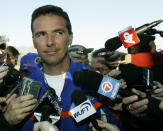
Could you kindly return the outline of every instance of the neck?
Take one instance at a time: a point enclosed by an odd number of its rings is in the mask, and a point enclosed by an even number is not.
[[[43,64],[43,72],[48,75],[52,75],[50,76],[55,75],[59,75],[63,74],[68,71],[68,70],[70,66],[70,60],[69,56],[65,56],[67,57],[60,63],[56,65],[48,65],[44,63]]]

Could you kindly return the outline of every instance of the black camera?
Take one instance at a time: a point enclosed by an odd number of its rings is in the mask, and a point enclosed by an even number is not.
[[[122,73],[115,77],[117,79],[123,79],[125,80],[127,85],[127,89],[130,90],[132,88],[134,88],[142,91],[146,91],[146,89],[152,89],[153,87],[153,74],[152,70],[151,70],[147,68],[142,67],[138,67],[132,64],[120,64],[119,69],[121,72]]]
[[[147,88],[151,89],[153,85],[153,74],[152,70],[151,70],[147,68],[143,68],[143,78],[144,84]]]

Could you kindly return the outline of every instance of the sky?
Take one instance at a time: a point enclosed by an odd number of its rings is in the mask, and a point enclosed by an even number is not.
[[[88,48],[95,48],[93,49],[103,48],[106,41],[107,40],[118,35],[118,32],[129,26],[136,28],[144,24],[153,22],[154,21],[162,19],[163,21],[163,16],[162,14],[163,10],[162,6],[163,4],[163,0],[5,0],[0,2],[0,35],[6,35],[10,40],[7,45],[12,45],[16,47],[22,46],[27,47],[33,46],[32,41],[32,37],[30,27],[31,19],[31,15],[34,10],[39,7],[43,5],[51,4],[59,6],[63,8],[68,14],[70,18],[72,26],[73,36],[73,44],[79,44],[83,45]],[[155,44],[156,42],[157,49],[163,49],[163,38],[159,35],[155,35],[156,37]],[[163,22],[154,28],[159,30],[163,30]],[[126,48],[122,47],[118,50],[126,52]]]

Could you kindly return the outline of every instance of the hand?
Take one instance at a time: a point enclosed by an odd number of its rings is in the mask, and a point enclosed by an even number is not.
[[[1,66],[0,69],[0,85],[3,81],[4,76],[6,76],[8,71],[8,66]]]
[[[7,55],[6,50],[1,50],[0,48],[0,63],[2,63],[6,61],[7,59]]]
[[[28,95],[26,96],[21,96],[11,100],[8,105],[6,111],[4,112],[4,116],[6,120],[7,120],[10,125],[15,125],[19,123],[23,120],[29,115],[31,114],[32,110],[34,107],[37,101],[36,98],[35,100],[33,95]]]
[[[5,98],[6,100],[3,106],[1,106],[2,112],[5,112],[9,104],[12,100],[16,98],[17,95],[15,94],[12,95],[8,94]]]
[[[53,125],[47,121],[42,121],[44,122],[38,122],[34,124],[34,130],[32,131],[59,131],[59,129],[54,125]]]
[[[148,105],[148,101],[149,103],[148,99],[139,100],[138,102],[138,96],[134,95],[132,96],[123,98],[122,102],[127,106],[127,110],[133,115],[138,116],[143,116],[147,114],[144,114],[144,111],[147,109]],[[137,94],[138,95],[142,97],[145,97],[146,95],[146,94],[142,92],[135,89],[132,89],[132,92]]]
[[[120,131],[118,127],[117,126],[110,123],[107,123],[100,120],[97,120],[98,124],[98,125],[102,130],[103,131]],[[95,130],[97,129],[93,128],[93,131],[97,131]],[[90,127],[93,127],[92,124],[90,124]]]
[[[6,98],[4,97],[0,97],[0,110],[1,112],[3,108],[2,104],[5,103],[6,105]]]
[[[104,101],[106,105],[108,105],[109,108],[113,109],[113,110],[115,110],[115,111],[122,111],[123,109],[122,109],[122,105],[123,103],[122,103],[122,97],[118,94],[115,100],[114,100],[114,106],[112,106],[110,105],[110,102],[107,103],[107,100]],[[121,82],[121,87],[119,87],[125,89],[127,87],[126,82],[123,79],[120,79]],[[105,101],[106,101],[106,102]]]
[[[163,112],[163,99],[159,105],[159,107]]]
[[[2,112],[6,112],[4,111],[8,108],[7,107],[11,100],[16,98],[16,94],[13,94],[11,97],[8,93],[7,97],[0,97],[0,109]],[[1,103],[2,103],[2,104],[1,105]]]
[[[118,76],[118,75],[122,72],[116,69],[111,70],[108,74],[109,76],[114,77]]]
[[[152,97],[156,98],[157,99],[163,100],[163,85],[159,82],[157,81],[153,81],[154,87],[153,85],[153,89],[151,93]]]

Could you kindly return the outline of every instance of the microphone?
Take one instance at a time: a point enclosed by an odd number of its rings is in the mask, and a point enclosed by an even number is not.
[[[102,82],[103,77],[104,76],[96,72],[87,70],[82,70],[80,71],[74,72],[73,77],[75,82],[77,82],[81,84],[81,85],[86,87],[96,92],[99,90],[99,87]],[[159,105],[161,101],[155,98],[154,98],[147,94],[147,95],[146,99],[147,97],[149,101],[148,107],[146,111],[150,114],[155,116],[159,116],[163,114],[163,112],[159,109]],[[131,92],[126,89],[120,88],[118,92],[122,97],[128,97],[133,95],[137,95],[138,96],[138,100],[140,100],[145,99],[136,94]]]
[[[98,91],[103,79],[103,75],[95,71],[86,70],[83,70],[75,72],[74,73],[73,75],[74,81],[79,83],[83,86],[87,87],[87,88],[92,90],[96,92]],[[114,87],[118,89],[119,90],[115,90],[123,97],[125,97],[135,95],[135,94],[127,90],[120,88]],[[113,99],[112,97],[105,95],[105,96],[111,98],[109,99]],[[117,94],[114,92],[115,93],[114,96],[115,94],[114,98],[115,98]]]
[[[56,100],[56,93],[54,89],[52,88],[46,88],[46,89],[43,95],[36,105],[33,110],[34,114],[36,117],[38,121],[48,121],[53,124],[54,124],[60,119],[61,109],[59,105]]]
[[[73,116],[75,117],[73,118],[79,117],[77,116],[79,113],[80,117],[81,120],[79,120],[79,118],[75,120],[78,122],[82,120],[85,118],[87,118],[86,120],[90,121],[95,129],[98,131],[102,131],[102,130],[98,125],[97,121],[96,120],[96,114],[95,116],[96,111],[90,101],[88,102],[87,96],[86,96],[85,92],[84,92],[80,90],[75,90],[72,94],[71,96],[72,100],[77,107],[74,108],[79,108],[79,110],[72,109],[71,113],[72,112],[75,112]],[[93,110],[91,108],[92,106]]]
[[[119,37],[117,36],[115,37],[114,37],[110,39],[108,39],[105,43],[105,49],[107,49],[109,51],[114,51],[118,49],[118,48],[122,46],[122,43]]]
[[[159,34],[162,38],[163,36],[163,31],[154,29],[150,29],[144,32],[147,33],[145,34],[152,35]]]
[[[149,24],[145,24],[135,29],[135,31],[137,34],[141,34],[150,29],[151,29],[159,24],[163,22],[163,20],[158,20],[156,21],[155,21]]]
[[[122,46],[122,43],[118,36],[107,40],[105,43],[105,48],[109,51],[114,51],[118,49],[118,48]],[[159,20],[155,21],[149,24],[145,24],[135,29],[135,33],[137,34],[141,34],[148,30],[149,30],[156,26],[162,22],[163,22],[163,20]]]

